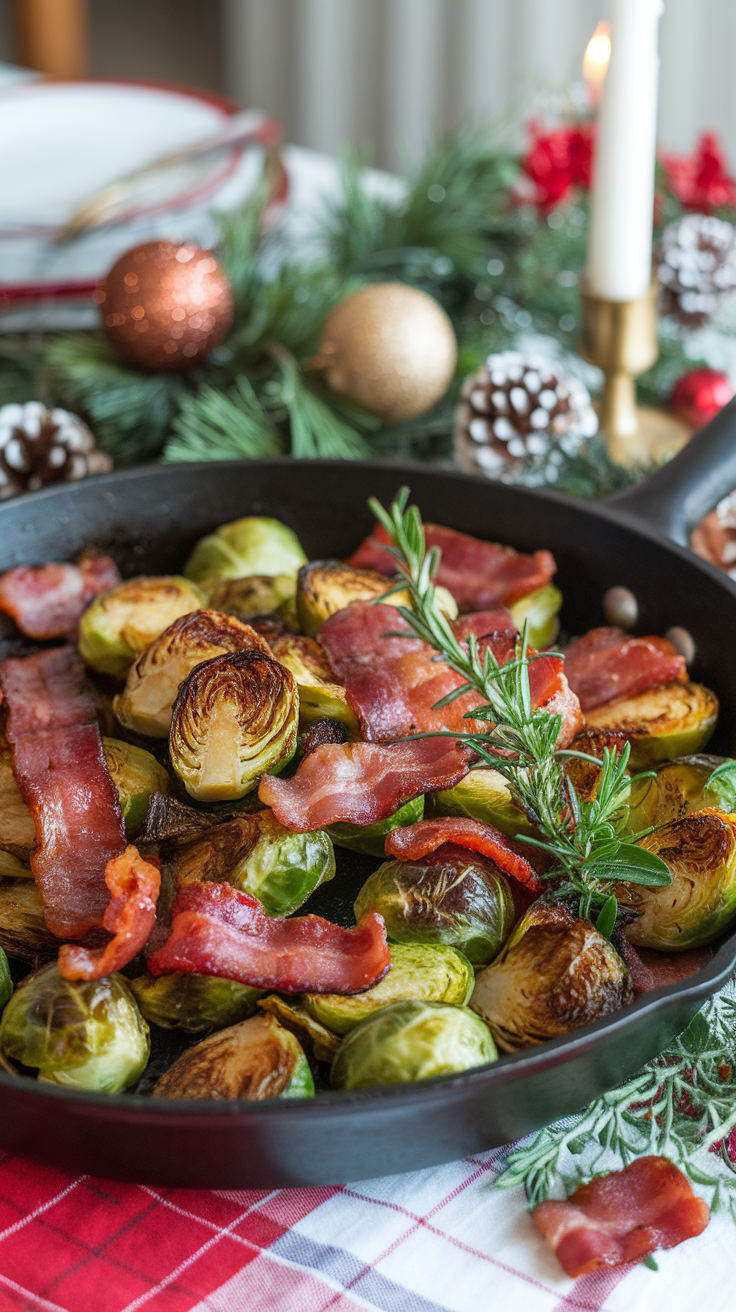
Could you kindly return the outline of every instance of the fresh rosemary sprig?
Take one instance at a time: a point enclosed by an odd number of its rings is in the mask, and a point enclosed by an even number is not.
[[[662,859],[635,844],[644,834],[621,836],[630,781],[627,771],[629,752],[628,743],[620,753],[606,749],[601,760],[557,747],[563,717],[533,708],[528,667],[537,655],[529,651],[525,623],[513,658],[500,665],[488,646],[481,654],[476,637],[470,636],[466,647],[458,641],[448,620],[437,605],[434,580],[439,562],[439,550],[427,550],[421,517],[416,506],[408,506],[409,490],[403,487],[388,511],[374,498],[368,504],[391,539],[389,550],[397,562],[398,583],[385,596],[408,589],[412,607],[397,607],[413,634],[435,648],[441,659],[465,681],[436,705],[440,708],[469,692],[476,692],[484,702],[466,713],[464,718],[488,723],[487,730],[447,731],[443,734],[464,742],[488,765],[505,776],[515,800],[537,825],[541,839],[519,838],[549,853],[555,864],[545,877],[557,879],[556,896],[577,900],[579,914],[588,919],[596,912],[596,925],[609,937],[619,910],[613,887],[620,880],[656,886],[669,885],[672,876]],[[581,802],[564,765],[575,756],[601,767],[594,799]]]

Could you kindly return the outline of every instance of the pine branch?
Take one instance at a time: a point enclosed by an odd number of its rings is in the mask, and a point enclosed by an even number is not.
[[[288,411],[291,437],[291,454],[297,458],[326,458],[347,459],[360,458],[368,454],[368,448],[363,438],[351,427],[338,418],[328,405],[308,387],[295,363],[283,349],[273,346],[272,350],[278,360],[281,370],[280,399]]]
[[[255,458],[278,454],[282,451],[278,434],[266,416],[251,385],[245,376],[241,374],[235,387],[227,394],[205,383],[196,395],[184,397],[173,427],[174,437],[168,442],[163,455],[163,462],[222,460],[246,457]]]

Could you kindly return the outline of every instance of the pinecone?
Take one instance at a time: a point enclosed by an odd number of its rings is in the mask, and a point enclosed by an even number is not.
[[[56,483],[81,479],[90,475],[108,472],[112,467],[111,458],[97,448],[92,432],[77,416],[61,409],[49,410],[39,402],[31,401],[23,405],[12,403],[0,407],[0,501]]]
[[[658,277],[663,289],[663,312],[674,315],[687,327],[700,327],[715,312],[728,294],[736,289],[736,228],[730,222],[708,215],[692,213],[665,227],[656,259]]]
[[[598,421],[587,390],[579,380],[556,373],[547,362],[511,351],[489,356],[484,364],[464,380],[456,413],[454,437],[456,462],[465,472],[482,473],[489,477],[510,481],[531,465],[544,469],[546,481],[555,481],[558,467],[566,457],[576,456],[585,440],[597,433]]]

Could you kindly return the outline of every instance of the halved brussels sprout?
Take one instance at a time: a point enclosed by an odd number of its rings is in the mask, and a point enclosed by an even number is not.
[[[11,877],[0,879],[0,946],[11,956],[33,963],[54,957],[58,954],[59,939],[47,929],[40,894],[33,878],[27,877],[32,872],[24,871],[25,877],[19,878],[17,872],[12,872]]]
[[[299,700],[293,675],[282,665],[264,653],[253,649],[213,658],[196,667],[181,685],[173,710],[170,738],[171,764],[190,795],[201,801],[217,802],[239,799],[252,790],[264,772],[278,773],[292,757],[297,745]]]
[[[251,577],[231,579],[207,579],[202,581],[201,585],[212,608],[246,621],[254,617],[262,617],[291,607],[295,598],[296,580],[294,575],[280,575],[273,577],[257,575]]]
[[[295,1035],[309,1057],[314,1060],[331,1063],[340,1044],[339,1036],[316,1020],[297,999],[292,996],[285,998],[277,994],[271,994],[259,1000],[258,1008],[274,1016],[278,1022]]]
[[[177,619],[141,654],[128,671],[125,690],[114,698],[115,714],[124,727],[135,733],[163,739],[169,735],[173,705],[180,685],[194,668],[217,655],[254,648],[268,652],[267,646],[252,628],[236,618],[213,610],[197,610]]]
[[[275,518],[254,516],[242,518],[225,524],[197,542],[185,566],[185,575],[197,583],[207,580],[210,587],[213,580],[238,579],[259,576],[271,577],[288,576],[293,579],[307,558],[294,532]]]
[[[306,1057],[297,1039],[270,1015],[258,1015],[210,1036],[183,1053],[158,1081],[153,1091],[154,1098],[231,1100],[265,1100],[273,1098],[309,1097],[314,1095],[314,1083]]]
[[[39,1079],[70,1087],[117,1094],[136,1081],[145,1069],[150,1051],[149,1031],[126,981],[120,974],[113,974],[96,981],[68,981],[61,976],[55,961],[30,975],[17,987],[0,1020],[0,1048],[7,1057],[26,1066],[38,1068]]]
[[[524,835],[535,836],[537,831],[522,809],[514,802],[507,782],[499,772],[489,768],[475,768],[470,771],[454,788],[427,793],[424,810],[429,817],[464,816],[493,825],[509,836]]]
[[[169,778],[165,769],[150,752],[118,739],[103,737],[102,741],[107,767],[117,791],[127,834],[132,835],[145,821],[151,796],[156,792],[167,794],[169,786]]]
[[[302,997],[303,1006],[316,1019],[337,1034],[345,1035],[380,1008],[406,1000],[429,1001],[462,1007],[469,1001],[474,985],[474,972],[471,963],[456,948],[415,943],[395,943],[390,946],[391,967],[389,971],[379,983],[359,994],[350,995],[305,993]]]
[[[95,599],[84,613],[80,622],[78,646],[81,657],[88,666],[103,674],[123,676],[138,655],[180,616],[202,608],[205,604],[204,593],[188,580],[177,576],[140,577],[124,581]]]
[[[671,951],[700,947],[713,942],[736,918],[736,817],[712,810],[704,810],[689,815],[652,833],[641,841],[640,846],[654,852],[664,860],[672,875],[672,884],[659,888],[628,884],[617,885],[616,894],[621,904],[639,912],[638,918],[626,928],[626,936],[635,945]]]
[[[10,878],[33,879],[33,873],[29,865],[25,863],[9,852],[0,848],[0,878]]]
[[[300,726],[308,727],[324,718],[336,720],[346,725],[352,737],[359,737],[359,728],[355,714],[347,702],[344,687],[336,682],[324,651],[314,639],[300,635],[285,634],[274,641],[272,648],[274,657],[291,672],[296,682],[299,694]]]
[[[528,621],[527,635],[529,644],[539,650],[550,646],[554,641],[559,631],[558,613],[563,601],[562,593],[553,585],[549,584],[535,590],[511,604],[508,609],[517,628],[521,633],[524,621]]]
[[[475,967],[485,965],[497,955],[514,925],[514,905],[508,881],[492,862],[476,854],[446,846],[416,862],[388,861],[370,876],[360,891],[354,905],[356,920],[370,910],[383,916],[388,937],[392,942],[429,944],[438,943],[458,948]]]
[[[260,834],[254,846],[228,876],[228,881],[236,888],[257,898],[268,915],[276,917],[287,916],[300,907],[317,887],[335,876],[336,865],[332,842],[326,831],[319,830],[300,833],[288,831],[267,808],[249,817],[259,825]]]
[[[299,626],[306,635],[314,636],[321,624],[333,614],[345,608],[353,601],[368,601],[381,599],[392,587],[394,581],[377,571],[355,568],[336,560],[312,561],[299,570],[296,599],[296,609]],[[435,600],[438,608],[452,620],[458,615],[457,605],[448,590],[440,586],[435,589]],[[407,590],[386,597],[387,604],[410,606],[410,599]]]
[[[341,1044],[331,1069],[331,1082],[335,1088],[351,1089],[422,1080],[445,1074],[458,1073],[496,1061],[498,1053],[487,1026],[467,1008],[450,1006],[437,1002],[409,1000],[388,1006],[370,1016],[348,1034]]]
[[[699,752],[711,736],[716,724],[718,713],[718,700],[710,690],[701,685],[688,682],[672,682],[652,689],[635,697],[621,699],[587,712],[584,718],[586,727],[624,735],[631,745],[630,766],[632,770],[645,769],[653,763]]]
[[[32,815],[22,796],[13,772],[11,754],[9,748],[2,746],[0,750],[0,848],[10,853],[22,861],[27,860],[36,842],[35,826]]]
[[[716,781],[713,790],[708,789],[708,781],[715,770],[725,763],[726,758],[701,754],[678,758],[659,765],[652,776],[631,783],[629,794],[629,809],[625,827],[626,832],[635,833],[651,827],[655,829],[670,824],[686,815],[709,806],[726,811],[734,809],[732,805],[724,805],[725,798],[720,796]]]
[[[565,906],[536,903],[523,916],[497,960],[478,974],[470,1005],[487,1023],[500,1050],[512,1052],[556,1038],[611,1014],[634,999],[629,973],[614,947],[590,922],[576,918]]]
[[[156,977],[146,974],[129,981],[143,1017],[163,1028],[178,1028],[188,1033],[205,1033],[231,1026],[244,1020],[254,1013],[261,991],[228,979],[215,976],[176,972]]]
[[[8,959],[4,951],[0,948],[0,1012],[4,1009],[10,999],[13,992],[13,986]]]
[[[326,829],[335,844],[354,851],[381,858],[385,855],[385,841],[387,834],[396,828],[415,824],[423,818],[425,797],[422,795],[406,803],[395,812],[383,820],[362,826],[348,822],[335,822]]]

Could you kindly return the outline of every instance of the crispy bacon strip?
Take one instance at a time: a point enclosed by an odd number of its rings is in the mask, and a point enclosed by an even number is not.
[[[95,597],[115,586],[120,577],[114,561],[109,557],[89,554],[76,565],[65,563],[50,563],[39,566],[20,566],[0,576],[0,609],[12,617],[23,634],[36,639],[45,639],[74,636],[79,621],[85,609]]]
[[[590,631],[567,647],[565,655],[565,671],[569,685],[578,696],[583,712],[622,698],[636,696],[655,686],[686,677],[685,660],[666,639],[654,636],[633,637],[616,627],[600,627]]]
[[[114,936],[103,949],[91,950],[77,945],[63,944],[59,951],[59,967],[62,977],[71,980],[96,980],[121,969],[141,950],[147,941],[155,922],[156,904],[160,889],[160,874],[157,866],[142,859],[135,846],[129,844],[124,853],[108,862],[105,872],[105,882],[112,898],[103,916],[103,927]]]
[[[0,664],[0,686],[8,706],[7,737],[11,747],[15,777],[34,818],[37,844],[30,861],[41,894],[48,928],[59,937],[75,938],[101,923],[109,899],[104,874],[108,862],[126,848],[125,832],[117,794],[107,769],[93,699],[81,661],[71,647],[55,647],[23,659],[10,659]]]
[[[377,983],[388,972],[390,961],[383,918],[375,913],[366,913],[354,929],[344,929],[314,914],[280,920],[265,915],[258,900],[233,888],[230,884],[207,883],[188,885],[177,894],[171,937],[148,961],[148,970],[155,975],[176,971],[218,975],[261,989],[273,989],[283,993],[318,992],[359,993]]]
[[[431,789],[452,787],[463,778],[469,768],[466,756],[452,740],[437,738],[387,745],[362,742],[320,745],[302,761],[295,775],[288,780],[265,774],[259,788],[259,799],[271,808],[279,822],[291,830],[304,833],[338,821],[346,821],[363,825],[386,818],[406,802]]]
[[[534,870],[516,842],[491,825],[463,817],[446,817],[419,821],[413,825],[390,831],[385,842],[386,854],[404,860],[419,860],[447,843],[472,850],[489,858],[505,873],[536,893],[541,892],[543,887]]]
[[[439,547],[442,554],[435,582],[449,590],[457,602],[460,611],[476,611],[509,604],[548,583],[556,572],[556,562],[549,551],[541,550],[530,556],[516,551],[510,547],[483,541],[448,528],[432,524],[424,524],[427,548]],[[391,540],[382,525],[376,524],[372,533],[346,562],[356,568],[370,568],[391,576],[396,572],[396,560],[384,550]]]
[[[667,1158],[647,1155],[632,1162],[622,1170],[610,1173],[578,1188],[567,1201],[546,1201],[536,1206],[531,1215],[537,1228],[553,1249],[566,1274],[574,1278],[605,1266],[613,1266],[636,1261],[658,1248],[671,1248],[703,1231],[711,1218],[706,1202],[695,1196],[687,1179]]]

